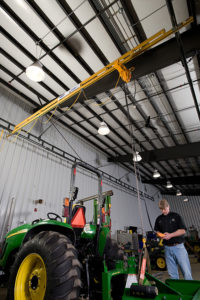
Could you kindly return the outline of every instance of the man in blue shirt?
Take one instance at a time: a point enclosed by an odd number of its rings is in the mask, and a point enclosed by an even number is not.
[[[163,242],[165,249],[165,258],[169,275],[173,279],[179,279],[178,266],[179,266],[181,271],[183,275],[185,280],[192,280],[191,268],[189,259],[188,254],[184,246],[184,235],[186,232],[186,227],[180,215],[174,212],[170,212],[170,207],[168,201],[164,199],[159,201],[159,207],[163,213],[157,217],[154,229],[157,233],[159,237],[160,233],[164,234],[163,235]]]

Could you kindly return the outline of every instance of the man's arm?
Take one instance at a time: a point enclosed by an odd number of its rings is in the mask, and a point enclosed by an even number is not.
[[[180,236],[185,234],[186,232],[186,230],[184,229],[178,229],[178,230],[172,233],[166,233],[168,232],[164,233],[164,235],[163,239],[169,240],[170,239],[174,237]]]

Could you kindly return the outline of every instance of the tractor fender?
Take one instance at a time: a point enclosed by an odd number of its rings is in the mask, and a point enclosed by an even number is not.
[[[31,239],[40,232],[43,231],[52,231],[60,233],[64,235],[70,239],[73,245],[75,242],[75,234],[74,230],[70,227],[62,226],[54,224],[38,224],[30,229],[25,236],[22,244],[26,243],[27,241]]]

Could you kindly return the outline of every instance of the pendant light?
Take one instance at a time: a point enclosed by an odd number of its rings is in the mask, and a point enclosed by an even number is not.
[[[168,189],[173,187],[173,186],[170,181],[167,181],[167,185],[166,186]]]
[[[157,178],[161,176],[157,169],[155,169],[153,173],[153,178]]]
[[[138,162],[142,160],[142,158],[139,152],[137,151],[136,150],[133,156],[133,160],[134,162]]]
[[[27,77],[33,81],[38,82],[43,81],[45,77],[45,74],[43,70],[42,65],[40,61],[38,61],[34,63],[33,64],[26,68],[26,73]]]
[[[176,195],[177,196],[181,196],[182,194],[180,190],[177,190]]]
[[[110,133],[110,130],[106,123],[104,121],[100,123],[100,128],[99,126],[98,133],[101,135],[106,135]]]

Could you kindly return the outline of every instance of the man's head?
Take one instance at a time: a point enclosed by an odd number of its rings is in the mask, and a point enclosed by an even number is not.
[[[161,210],[163,215],[167,215],[169,213],[170,207],[168,201],[165,199],[163,199],[159,201],[159,207]]]

